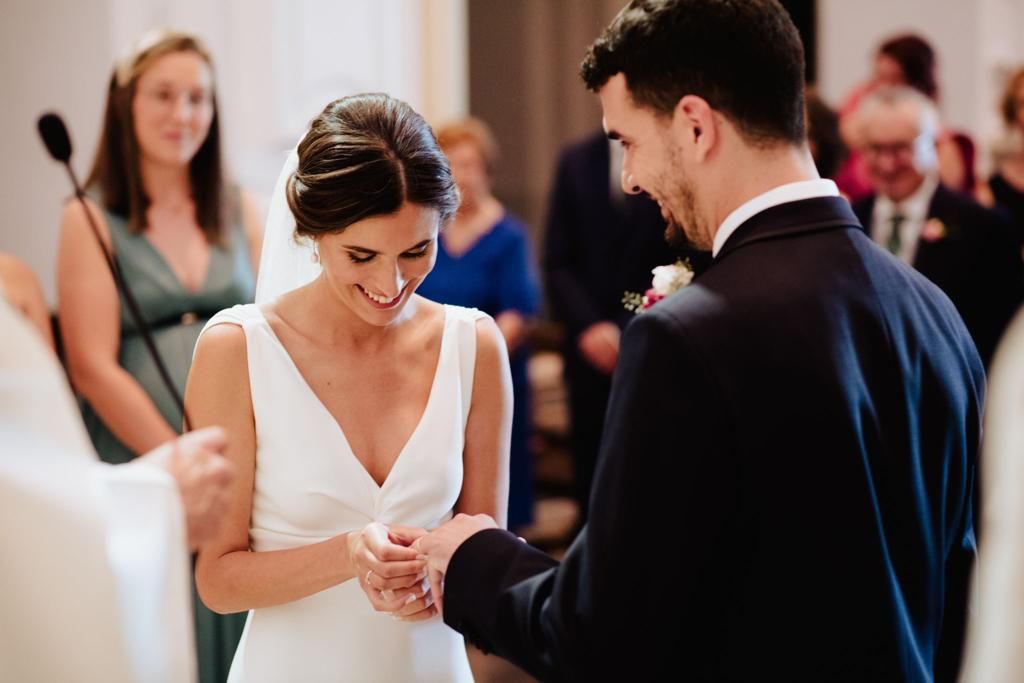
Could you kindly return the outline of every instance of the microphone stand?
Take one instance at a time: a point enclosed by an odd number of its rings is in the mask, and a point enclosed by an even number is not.
[[[142,315],[135,298],[127,282],[124,278],[115,253],[107,247],[101,236],[99,229],[85,200],[85,195],[70,164],[70,159],[57,159],[64,165],[75,191],[75,195],[81,205],[99,247],[103,254],[116,286],[122,296],[133,322],[138,330],[165,386],[183,415],[183,432],[190,432],[192,424],[182,398],[174,385],[169,373],[154,343],[149,326]]]

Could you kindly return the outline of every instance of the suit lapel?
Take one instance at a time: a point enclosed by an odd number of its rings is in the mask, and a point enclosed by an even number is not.
[[[876,199],[876,195],[873,194],[854,204],[853,209],[863,228],[869,237],[873,237],[873,216]]]
[[[927,222],[918,240],[917,249],[913,264],[914,268],[936,283],[945,288],[952,286],[960,270],[959,265],[961,259],[958,228],[949,222],[955,219],[955,204],[949,190],[939,185],[929,205]],[[941,227],[942,234],[938,234],[928,224],[936,220]]]
[[[743,246],[760,241],[825,230],[848,228],[863,229],[848,202],[840,197],[820,197],[777,205],[760,212],[743,223],[729,238],[715,259],[716,262]]]

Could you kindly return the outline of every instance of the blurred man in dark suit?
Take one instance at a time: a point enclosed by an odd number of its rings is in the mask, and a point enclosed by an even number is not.
[[[565,376],[569,394],[570,432],[575,497],[578,504],[580,527],[585,522],[612,376],[618,359],[620,332],[635,315],[623,307],[624,292],[643,292],[651,286],[652,269],[685,256],[698,271],[709,259],[709,254],[690,249],[676,254],[665,240],[666,222],[655,202],[650,197],[625,193],[621,186],[622,149],[618,141],[610,141],[602,130],[566,148],[561,154],[551,195],[545,236],[544,267],[548,298],[556,318],[565,324]]]
[[[864,155],[876,193],[855,203],[854,211],[874,241],[926,276],[947,294],[963,318],[972,337],[986,367],[1002,334],[1024,297],[1024,266],[1011,226],[1001,214],[985,208],[966,195],[953,192],[939,182],[936,149],[938,118],[934,105],[924,96],[910,87],[888,87],[866,95],[857,112],[863,127]]]

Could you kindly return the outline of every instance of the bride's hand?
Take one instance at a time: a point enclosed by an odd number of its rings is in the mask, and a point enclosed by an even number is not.
[[[416,607],[421,611],[429,608],[426,604],[429,585],[425,580],[427,575],[425,561],[417,559],[418,553],[405,545],[401,536],[389,535],[388,527],[375,521],[357,532],[350,532],[347,538],[350,562],[358,582],[377,611],[393,613],[403,618],[416,613]],[[417,534],[418,530],[401,529],[403,537]]]
[[[418,586],[408,591],[396,591],[395,595],[402,603],[401,607],[391,613],[394,617],[403,622],[421,622],[437,614],[439,605],[434,605],[434,596],[429,579],[423,579],[422,588]],[[388,528],[388,539],[392,542],[404,547],[412,547],[422,537],[426,536],[427,530],[422,528],[415,528],[408,526],[393,525]]]

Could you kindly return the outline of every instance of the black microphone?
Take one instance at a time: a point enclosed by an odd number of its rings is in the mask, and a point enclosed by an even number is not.
[[[38,121],[38,130],[49,153],[56,160],[65,164],[69,163],[72,153],[71,141],[64,123],[58,114],[50,112],[41,116]]]
[[[124,278],[116,258],[116,254],[109,250],[101,237],[99,230],[85,201],[85,195],[70,164],[72,149],[71,141],[65,124],[58,114],[50,112],[39,117],[37,124],[39,133],[50,155],[57,161],[63,164],[67,171],[75,191],[75,195],[81,204],[97,243],[104,256],[117,288],[123,298],[130,315],[143,340],[165,386],[182,413],[185,432],[191,431],[191,422],[183,402],[153,341],[150,329],[141,312],[127,282]]]

